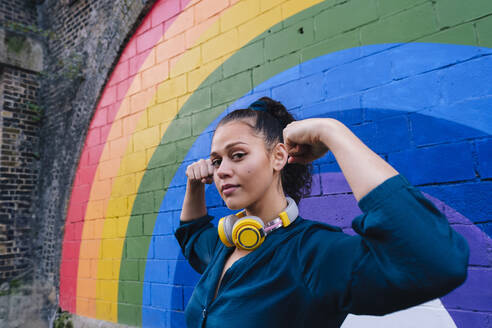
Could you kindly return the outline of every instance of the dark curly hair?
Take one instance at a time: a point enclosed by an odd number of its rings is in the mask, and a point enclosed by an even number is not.
[[[231,121],[244,121],[256,132],[264,138],[266,147],[269,151],[278,143],[283,141],[283,130],[287,125],[295,120],[294,118],[281,103],[268,97],[262,97],[250,105],[250,108],[235,110],[228,114],[218,123],[217,128]],[[294,199],[298,203],[304,194],[309,193],[311,186],[311,164],[306,165],[295,163],[290,164],[288,162],[281,172],[281,182],[284,193]]]

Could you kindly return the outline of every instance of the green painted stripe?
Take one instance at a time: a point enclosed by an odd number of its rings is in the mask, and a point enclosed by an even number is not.
[[[133,208],[125,241],[120,271],[118,322],[141,325],[141,315],[130,323],[127,315],[121,314],[129,308],[122,305],[142,305],[143,285],[147,254],[159,208],[162,200],[171,181],[189,149],[196,140],[197,136],[232,103],[256,86],[274,76],[305,61],[336,51],[373,44],[411,41],[445,43],[481,46],[492,46],[492,35],[487,29],[492,25],[492,21],[486,17],[477,22],[483,37],[477,41],[466,22],[439,32],[441,28],[435,17],[431,5],[427,2],[415,5],[415,1],[403,0],[381,0],[385,11],[398,13],[378,19],[375,1],[357,0],[334,6],[334,0],[329,0],[305,10],[276,25],[247,44],[210,75],[184,105],[179,114],[164,135],[160,145],[156,150],[143,177]],[[461,0],[438,1],[439,10],[449,15]],[[267,62],[251,56],[263,47]],[[489,0],[478,0],[484,7],[492,14],[492,8],[489,4]],[[214,102],[203,111],[203,104],[210,100],[210,94]],[[464,16],[472,18],[480,13],[468,13],[465,8]],[[329,31],[339,28],[336,22],[343,24],[343,28],[334,34]],[[155,184],[156,179],[164,181],[164,185]],[[131,284],[125,280],[138,281]],[[486,16],[483,10],[479,16]],[[298,32],[302,26],[303,34]],[[360,7],[352,7],[355,3]],[[353,8],[358,8],[355,14]]]

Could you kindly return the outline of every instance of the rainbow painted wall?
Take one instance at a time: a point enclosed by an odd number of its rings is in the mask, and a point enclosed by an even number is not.
[[[198,277],[184,259],[172,234],[178,223],[185,185],[184,169],[190,162],[208,156],[212,132],[220,117],[264,95],[280,100],[300,119],[314,116],[337,118],[346,124],[367,144],[422,190],[448,217],[453,227],[467,238],[471,248],[469,274],[465,284],[445,297],[386,317],[349,316],[343,327],[492,327],[492,52],[492,2],[488,0],[240,0],[158,0],[125,47],[95,109],[82,153],[72,155],[80,157],[67,210],[60,274],[60,305],[65,310],[86,317],[144,327],[185,327],[183,312]],[[312,194],[300,202],[302,217],[338,225],[351,234],[350,222],[360,211],[334,158],[329,154],[316,162]],[[228,213],[214,186],[206,190],[209,213],[218,217]]]

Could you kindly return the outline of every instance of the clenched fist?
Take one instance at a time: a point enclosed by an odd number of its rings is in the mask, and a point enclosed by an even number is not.
[[[288,163],[298,163],[305,164],[313,161],[323,156],[329,149],[322,140],[322,134],[324,129],[326,129],[325,125],[326,119],[305,119],[307,120],[295,121],[287,125],[283,131],[284,144],[286,145],[289,157]]]
[[[197,183],[210,184],[213,182],[213,167],[210,159],[201,159],[187,166],[186,173],[187,178],[193,183]]]

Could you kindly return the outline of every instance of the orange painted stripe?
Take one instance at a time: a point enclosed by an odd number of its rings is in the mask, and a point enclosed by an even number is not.
[[[97,105],[94,117],[91,123],[77,169],[68,208],[65,227],[60,270],[60,307],[70,312],[76,312],[76,301],[77,279],[79,268],[79,255],[81,251],[81,239],[87,206],[95,175],[98,161],[106,159],[102,157],[103,144],[107,142],[108,135],[117,111],[120,107],[122,99],[127,93],[131,83],[148,55],[149,51],[139,49],[139,40],[142,34],[152,26],[152,17],[148,15],[128,43],[119,60]],[[159,0],[153,7],[158,7],[164,2],[168,3],[174,2],[179,4],[179,0]],[[101,212],[102,208],[100,202],[96,210]],[[149,40],[154,43],[149,46],[153,47],[156,40]],[[87,275],[85,268],[81,275]],[[182,4],[190,1],[181,0]],[[162,25],[165,30],[168,26]],[[169,19],[168,23],[175,19]]]
[[[134,190],[129,190],[129,194],[119,194],[120,187],[112,185],[114,179],[118,176],[122,156],[133,149],[135,145],[132,141],[136,131],[148,130],[145,124],[137,128],[137,123],[145,113],[148,106],[155,104],[154,97],[156,90],[156,85],[165,80],[169,77],[168,70],[161,67],[176,64],[179,57],[187,51],[178,40],[182,38],[178,32],[184,32],[188,28],[185,21],[195,9],[190,5],[177,18],[162,37],[150,51],[148,57],[135,77],[126,95],[114,120],[101,156],[105,161],[100,160],[92,187],[86,212],[82,237],[79,266],[77,280],[78,284],[84,291],[81,295],[77,287],[77,313],[83,315],[112,321],[116,321],[118,311],[114,303],[108,303],[106,297],[109,283],[101,280],[115,280],[114,272],[115,268],[119,271],[119,265],[122,254],[117,255],[112,251],[119,240],[123,241],[127,230],[119,228],[118,216],[114,217],[106,217],[110,198],[121,196],[126,197],[126,205],[132,204],[135,196],[131,196],[132,191],[136,196],[137,183]],[[200,23],[197,27],[187,31],[187,39],[189,43],[195,41],[219,18],[217,14]],[[110,231],[109,236],[116,239],[103,241],[103,230]],[[165,58],[166,53],[177,54],[172,58]],[[101,258],[111,257],[110,263],[104,259],[101,267]],[[137,180],[136,174],[126,178]],[[199,4],[212,3],[212,0],[206,0]],[[97,285],[90,281],[99,279]],[[98,288],[107,292],[98,293]],[[100,243],[105,243],[103,251]],[[140,169],[144,170],[147,162]],[[81,254],[88,254],[85,259]],[[104,255],[105,250],[110,253]],[[149,87],[142,91],[145,86]],[[158,62],[157,58],[163,61]]]

